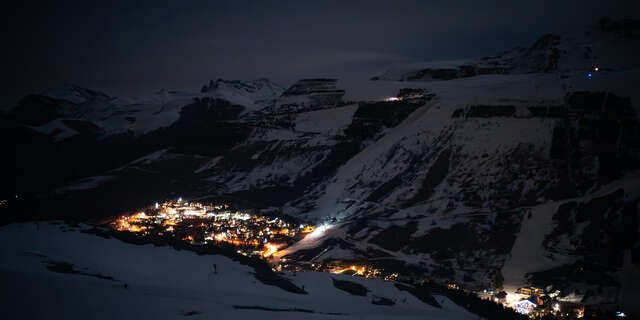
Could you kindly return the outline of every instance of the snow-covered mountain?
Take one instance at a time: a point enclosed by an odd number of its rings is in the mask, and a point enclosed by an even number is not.
[[[169,126],[178,120],[181,109],[198,98],[207,98],[220,99],[244,107],[246,111],[255,111],[273,105],[276,98],[282,94],[283,89],[267,79],[261,79],[245,82],[237,80],[230,81],[219,79],[204,86],[200,93],[195,93],[161,90],[151,96],[131,98],[116,98],[97,91],[70,85],[56,90],[51,90],[38,95],[31,95],[24,98],[14,110],[16,114],[23,115],[25,122],[35,130],[53,137],[57,140],[64,139],[79,133],[69,121],[82,122],[93,127],[105,136],[131,132],[138,136]],[[33,114],[40,114],[35,120]]]
[[[265,79],[245,82],[219,80],[206,87],[206,92],[196,93],[162,90],[146,97],[124,98],[112,97],[99,91],[73,86],[26,96],[8,113],[2,115],[2,129],[6,131],[4,144],[16,148],[16,159],[5,167],[13,167],[18,163],[22,169],[18,172],[10,171],[9,176],[20,175],[20,179],[16,179],[17,188],[25,192],[61,186],[71,179],[78,179],[119,167],[147,154],[172,147],[187,149],[198,154],[214,154],[245,137],[250,128],[228,122],[253,113],[258,109],[271,106],[282,91],[277,85]],[[50,158],[44,154],[56,154]],[[223,142],[212,144],[216,139]]]
[[[546,35],[530,47],[467,63],[456,61],[389,71],[375,81],[357,82],[358,99],[348,98],[352,84],[333,79],[304,79],[283,91],[272,85],[217,80],[195,95],[165,93],[163,103],[126,104],[102,94],[81,91],[77,94],[31,97],[13,112],[19,123],[25,123],[22,141],[38,141],[57,156],[72,151],[73,157],[45,168],[62,168],[81,156],[96,162],[79,169],[72,182],[51,186],[57,192],[41,193],[48,205],[33,210],[42,216],[58,216],[58,210],[75,217],[98,219],[167,197],[220,198],[266,212],[279,212],[329,226],[323,239],[287,253],[321,261],[367,259],[408,279],[431,279],[456,282],[475,289],[503,287],[511,292],[527,283],[559,291],[563,298],[626,303],[633,300],[634,290],[620,279],[623,275],[637,278],[640,249],[638,238],[640,131],[638,117],[640,94],[633,79],[640,77],[640,43],[631,27],[605,25],[578,39]],[[38,180],[42,153],[25,147],[20,170]],[[108,136],[129,121],[126,117],[136,118],[129,125],[136,134]],[[28,110],[45,110],[38,119],[21,119],[21,115],[35,114]],[[79,134],[55,128],[63,125]]]
[[[153,130],[169,125],[177,119],[180,108],[191,101],[196,95],[186,93],[161,91],[153,95],[142,98],[119,98],[111,97],[101,92],[70,85],[65,87],[35,95],[30,95],[22,99],[14,111],[16,115],[33,129],[51,136],[58,141],[78,133],[72,126],[64,122],[69,121],[83,122],[93,127],[105,136],[128,132],[132,132],[137,135],[141,135]]]

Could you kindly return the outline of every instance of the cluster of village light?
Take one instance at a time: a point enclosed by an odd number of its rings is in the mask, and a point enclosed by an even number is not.
[[[585,306],[578,303],[558,300],[559,290],[549,293],[542,289],[532,286],[518,288],[513,294],[500,293],[492,289],[484,289],[480,291],[472,290],[467,290],[454,283],[448,283],[448,288],[452,290],[464,290],[465,292],[474,294],[485,300],[489,300],[501,304],[505,307],[510,308],[517,312],[528,316],[533,319],[540,319],[548,315],[552,315],[559,319],[568,318],[583,318],[585,314]]]
[[[279,248],[287,246],[306,234],[312,233],[316,228],[306,224],[295,224],[276,217],[259,216],[243,212],[229,210],[229,205],[206,205],[196,202],[188,202],[178,199],[178,201],[168,201],[154,206],[136,214],[120,217],[112,223],[113,227],[119,231],[133,232],[141,236],[178,238],[187,241],[195,245],[202,245],[210,243],[227,243],[242,248],[238,251],[245,255],[259,255],[266,257],[273,255]]]
[[[112,222],[113,229],[123,232],[131,232],[143,237],[179,239],[195,245],[214,245],[223,243],[234,246],[238,254],[262,258],[271,263],[275,271],[316,271],[384,279],[393,281],[398,279],[398,273],[384,274],[381,269],[364,264],[356,264],[352,262],[334,261],[323,263],[319,262],[299,261],[285,257],[287,250],[282,250],[303,239],[312,241],[323,237],[331,225],[321,224],[317,228],[311,225],[292,222],[280,217],[269,217],[231,210],[228,205],[205,205],[201,203],[184,201],[180,198],[176,201],[170,201],[159,203],[135,214],[121,216]]]

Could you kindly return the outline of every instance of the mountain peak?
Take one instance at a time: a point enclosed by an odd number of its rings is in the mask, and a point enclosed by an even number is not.
[[[253,80],[248,81],[236,80],[228,80],[219,78],[216,80],[210,80],[209,83],[204,85],[201,90],[201,93],[207,93],[222,88],[231,88],[239,90],[243,90],[247,92],[255,92],[266,88],[271,89],[276,91],[285,90],[275,83],[266,78],[261,78]]]
[[[67,84],[59,88],[49,90],[42,93],[41,95],[57,100],[63,100],[73,104],[81,104],[93,100],[107,100],[112,98],[110,96],[102,92],[98,91],[71,84]]]
[[[276,98],[284,92],[284,88],[266,78],[261,78],[254,80],[247,81],[235,80],[227,80],[218,78],[217,80],[210,80],[208,84],[204,85],[201,90],[201,93],[209,97],[224,99],[237,104],[245,106],[249,110],[256,110],[265,107],[274,103]]]

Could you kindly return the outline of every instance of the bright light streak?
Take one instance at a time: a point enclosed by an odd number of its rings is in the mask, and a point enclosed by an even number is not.
[[[311,239],[319,238],[320,237],[324,236],[325,232],[333,226],[327,224],[323,224],[323,225],[316,227],[314,231],[310,233],[307,237],[308,237]]]
[[[233,219],[236,219],[245,221],[251,218],[252,217],[248,214],[235,214],[233,217]]]
[[[166,220],[163,222],[163,226],[176,226],[177,224],[175,220]]]
[[[521,300],[521,299],[525,298],[525,296],[520,294],[515,293],[511,293],[506,295],[506,302],[509,307],[513,306],[513,305]]]
[[[185,210],[184,215],[189,216],[198,216],[203,215],[203,212],[199,210]]]
[[[135,219],[145,219],[150,218],[144,213],[146,212],[141,212],[135,215],[134,216]]]
[[[263,254],[264,257],[268,257],[275,253],[278,249],[280,247],[274,244],[273,244],[268,243],[264,245],[266,249],[264,253]]]
[[[385,98],[384,101],[398,101],[401,99],[397,97],[387,97],[389,98]]]
[[[336,274],[341,274],[345,272],[346,271],[352,271],[357,275],[364,275],[366,272],[366,267],[363,266],[359,267],[352,265],[353,266],[345,267],[337,267],[331,270],[330,272]]]

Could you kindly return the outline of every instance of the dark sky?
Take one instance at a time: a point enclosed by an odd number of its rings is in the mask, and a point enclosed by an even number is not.
[[[3,105],[13,104],[22,95],[71,83],[101,90],[113,95],[144,95],[163,88],[196,91],[210,78],[249,79],[268,77],[285,86],[302,77],[372,75],[385,70],[388,66],[405,62],[477,57],[520,45],[528,45],[543,33],[563,33],[583,30],[604,15],[616,18],[632,18],[640,12],[640,1],[591,0],[569,1],[303,1],[113,1],[50,1],[46,3],[21,1],[17,4],[1,5],[2,60],[1,101]]]

